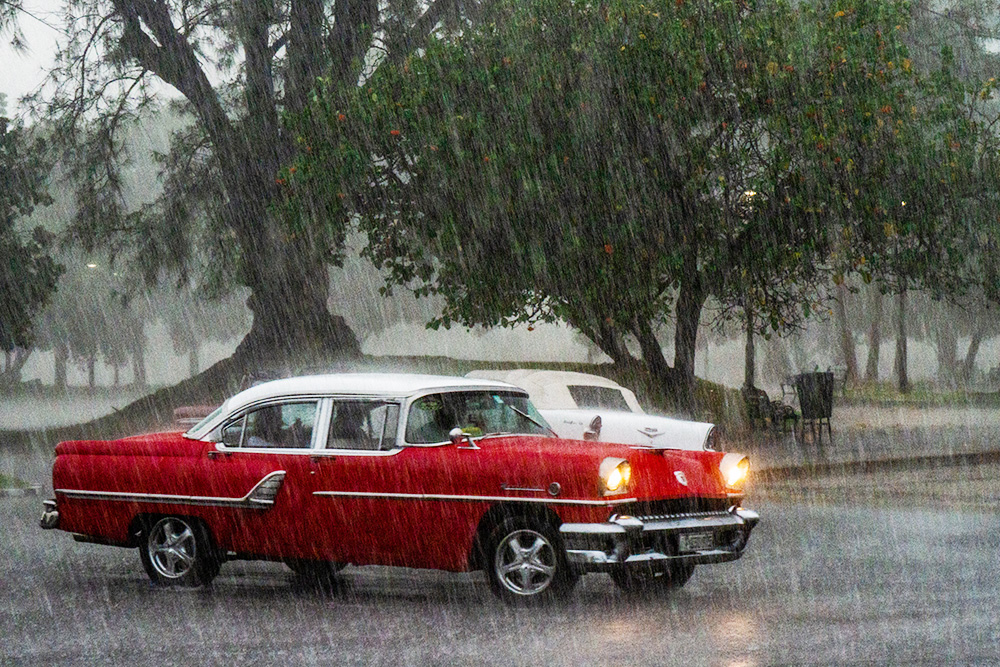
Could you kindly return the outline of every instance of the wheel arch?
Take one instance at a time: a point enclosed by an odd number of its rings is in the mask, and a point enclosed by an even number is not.
[[[135,514],[128,526],[127,547],[141,547],[141,534],[144,528],[149,528],[162,518],[175,517],[201,526],[211,542],[212,547],[216,550],[220,549],[217,535],[207,520],[200,516],[178,512],[148,511],[140,511]]]
[[[546,505],[530,503],[521,503],[514,501],[506,501],[493,504],[482,517],[477,527],[468,558],[468,567],[470,571],[481,570],[486,567],[487,559],[484,546],[493,530],[504,521],[511,518],[525,518],[545,523],[557,529],[561,525],[562,521],[556,512]]]

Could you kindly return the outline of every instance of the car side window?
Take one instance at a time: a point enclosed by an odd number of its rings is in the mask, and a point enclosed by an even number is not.
[[[221,442],[228,447],[239,447],[241,442],[245,420],[245,415],[222,428],[221,435]]]
[[[430,444],[446,442],[450,439],[449,431],[457,426],[458,420],[453,407],[447,404],[442,394],[435,394],[422,397],[411,404],[406,425],[406,440],[411,443],[418,444]]]
[[[304,449],[311,447],[313,432],[318,409],[318,401],[299,401],[264,406],[248,412],[243,418],[229,424],[222,429],[222,442],[228,447],[257,448]]]
[[[399,409],[397,404],[366,400],[334,400],[326,449],[366,450],[371,451],[391,449],[395,448]]]

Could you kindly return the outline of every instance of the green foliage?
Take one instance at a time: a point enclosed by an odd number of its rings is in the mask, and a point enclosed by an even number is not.
[[[617,2],[599,6],[565,0],[501,4],[479,30],[470,30],[454,41],[434,41],[422,57],[379,69],[356,96],[330,91],[315,109],[328,131],[307,141],[311,148],[294,179],[326,194],[326,201],[346,200],[362,213],[372,256],[389,270],[393,282],[444,295],[447,305],[441,321],[495,325],[561,317],[590,333],[607,323],[628,332],[636,321],[661,322],[670,311],[674,291],[687,268],[685,256],[696,251],[699,268],[720,296],[751,280],[783,287],[760,292],[776,313],[787,307],[790,287],[815,281],[815,265],[798,259],[823,243],[821,230],[795,219],[783,191],[787,186],[760,130],[764,118],[780,113],[771,100],[769,66],[775,60],[787,66],[784,44],[790,11],[783,3],[759,3],[746,8],[732,2]],[[380,156],[373,170],[367,156]],[[796,318],[797,307],[780,318]],[[746,191],[761,195],[750,203]]]
[[[890,291],[919,285],[937,294],[959,294],[976,274],[970,265],[969,233],[995,219],[998,173],[996,137],[982,122],[982,105],[992,94],[995,80],[982,85],[966,83],[955,75],[949,53],[943,52],[936,70],[920,70],[911,60],[905,38],[910,9],[907,2],[838,1],[803,6],[804,20],[815,28],[801,45],[801,58],[812,69],[800,77],[798,97],[803,103],[791,105],[772,131],[781,141],[790,143],[791,169],[801,168],[804,179],[820,190],[808,193],[828,220],[835,240],[829,260],[838,284],[852,271],[868,282],[875,280]]]
[[[821,286],[853,272],[888,289],[921,284],[942,293],[958,293],[977,271],[970,263],[968,220],[988,220],[997,183],[994,138],[978,120],[976,102],[991,97],[994,82],[972,88],[954,76],[946,53],[933,71],[918,71],[903,39],[910,19],[908,3],[834,0],[809,4],[621,0],[598,4],[561,0],[498,3],[481,25],[452,40],[433,41],[422,56],[380,68],[359,91],[328,88],[303,121],[306,155],[287,174],[290,189],[359,213],[371,256],[388,271],[390,282],[445,297],[446,309],[437,324],[505,324],[564,318],[600,343],[602,327],[637,335],[642,325],[665,321],[677,290],[693,280],[720,302],[723,317],[738,317],[749,308],[765,331],[790,328],[819,308]]]
[[[48,255],[53,236],[39,226],[26,235],[16,228],[16,219],[30,214],[36,205],[46,205],[50,200],[45,184],[46,168],[41,157],[45,148],[40,145],[31,146],[23,128],[9,127],[7,119],[0,117],[0,350],[11,351],[16,347],[29,348],[32,343],[32,319],[44,305],[54,289],[62,268]]]

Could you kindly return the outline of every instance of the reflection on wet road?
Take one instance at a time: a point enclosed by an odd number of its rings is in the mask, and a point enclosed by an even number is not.
[[[996,660],[1000,596],[995,577],[1000,549],[997,513],[804,505],[793,503],[752,504],[764,515],[745,557],[737,563],[700,567],[684,590],[660,599],[636,600],[622,596],[606,576],[587,576],[568,603],[540,609],[509,609],[494,599],[480,574],[457,575],[391,568],[347,568],[336,591],[316,591],[304,585],[280,564],[228,562],[211,590],[160,590],[149,587],[135,551],[74,543],[68,535],[37,530],[38,499],[0,499],[0,579],[4,593],[0,618],[3,664],[265,664],[516,664],[739,665],[864,663],[869,664],[988,664]]]

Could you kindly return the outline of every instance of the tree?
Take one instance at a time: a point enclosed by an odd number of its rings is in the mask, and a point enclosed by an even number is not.
[[[707,297],[716,298],[722,318],[741,319],[761,332],[793,328],[821,306],[819,289],[831,274],[838,283],[851,271],[887,284],[901,276],[943,291],[955,288],[966,275],[956,256],[956,225],[983,184],[981,130],[958,110],[966,92],[945,69],[925,78],[915,70],[898,35],[908,19],[905,3],[835,2],[790,7],[781,3],[536,1],[494,5],[490,19],[452,39],[434,40],[423,55],[379,70],[351,96],[331,87],[305,117],[308,154],[287,175],[293,202],[344,202],[359,212],[373,259],[389,269],[392,282],[443,296],[447,305],[437,324],[509,324],[561,317],[583,332],[618,363],[635,363],[624,339],[635,337],[643,365],[662,381],[676,386],[680,404],[690,408],[698,327]],[[668,316],[675,321],[674,361],[669,366],[655,335]],[[917,113],[929,128],[917,129]]]
[[[909,7],[905,3],[835,2],[812,11],[818,29],[812,46],[817,75],[802,79],[804,97],[812,101],[788,117],[787,137],[798,137],[808,180],[829,189],[822,205],[834,224],[832,238],[837,239],[830,260],[838,286],[852,273],[885,292],[901,295],[908,290],[926,290],[933,298],[954,298],[980,282],[976,261],[996,262],[978,243],[978,233],[996,225],[997,139],[991,129],[997,115],[990,110],[995,80],[980,83],[959,77],[951,49],[942,48],[932,67],[921,67],[911,59],[906,39]],[[897,336],[897,368],[900,388],[907,388],[905,334]],[[905,331],[905,297],[897,298],[897,332]]]
[[[58,290],[40,316],[38,323],[38,344],[41,349],[51,349],[54,353],[56,388],[66,387],[66,363],[73,361],[87,369],[88,385],[92,387],[96,384],[96,362],[102,350],[111,352],[111,364],[122,363],[116,353],[121,349],[113,344],[109,338],[121,335],[123,328],[134,327],[134,322],[119,324],[113,317],[121,307],[114,294],[113,277],[108,273],[106,264],[85,260],[77,253],[68,252],[60,258],[68,268],[58,281]]]
[[[158,317],[165,324],[176,354],[187,354],[189,375],[194,376],[200,372],[200,349],[205,342],[214,341],[223,342],[236,338],[249,328],[249,315],[237,296],[217,298],[217,295],[201,293],[195,285],[187,285],[180,290],[165,286],[156,291]]]
[[[65,17],[70,38],[52,73],[58,91],[39,108],[60,119],[75,169],[79,213],[72,233],[87,248],[108,246],[120,257],[140,266],[152,284],[167,270],[185,278],[194,271],[204,280],[247,286],[254,324],[236,353],[240,359],[257,360],[304,351],[359,355],[357,340],[342,319],[329,313],[327,267],[340,261],[347,215],[337,208],[296,212],[312,224],[275,206],[285,188],[278,169],[296,153],[296,138],[283,124],[282,115],[305,107],[317,77],[323,75],[332,87],[354,88],[376,50],[397,59],[420,43],[441,21],[457,14],[459,0],[437,0],[421,13],[422,2],[399,0],[382,5],[374,0],[315,0],[171,3],[164,0],[76,0],[66,4]],[[124,205],[119,169],[128,156],[120,136],[136,113],[160,99],[171,99],[170,87],[184,98],[171,100],[189,114],[191,125],[174,134],[171,150],[163,158],[164,190],[154,204],[131,210]]]
[[[6,354],[2,377],[5,381],[18,380],[20,371],[33,345],[33,318],[43,307],[53,292],[62,269],[49,255],[52,236],[40,226],[25,234],[17,227],[17,218],[29,215],[36,206],[50,201],[45,182],[44,145],[33,145],[24,128],[10,125],[7,118],[0,116],[0,348]]]
[[[805,290],[819,279],[820,265],[800,260],[825,242],[816,218],[788,205],[800,184],[780,167],[762,129],[766,116],[779,113],[773,91],[793,81],[784,45],[791,11],[782,3],[580,3],[567,0],[543,0],[530,3],[500,3],[489,17],[454,40],[434,40],[423,56],[380,68],[354,97],[332,88],[307,119],[309,154],[289,175],[290,186],[304,201],[344,202],[359,212],[370,239],[369,254],[389,270],[393,282],[443,296],[447,307],[436,324],[510,324],[562,318],[584,333],[617,363],[635,363],[624,341],[634,336],[644,364],[660,381],[677,387],[681,405],[691,406],[697,331],[705,299],[715,294],[730,317],[749,300],[765,327],[800,319]],[[675,322],[674,363],[668,364],[655,334],[671,315]]]

